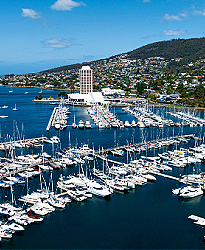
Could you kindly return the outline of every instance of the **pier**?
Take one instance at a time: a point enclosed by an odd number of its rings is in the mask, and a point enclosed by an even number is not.
[[[129,149],[131,147],[139,147],[143,146],[148,147],[151,145],[162,142],[164,142],[169,139],[175,140],[176,139],[182,138],[187,139],[194,139],[195,137],[195,135],[191,134],[190,135],[174,136],[174,137],[159,139],[160,140],[155,140],[146,142],[142,142],[133,144],[126,145],[114,147],[113,148],[103,149],[96,152],[96,154],[100,155],[107,154],[114,150],[122,150],[126,151],[126,149]]]
[[[48,132],[49,131],[51,126],[52,126],[53,122],[54,119],[55,121],[55,117],[58,111],[58,107],[55,107],[53,111],[47,126],[46,131]]]
[[[149,171],[149,173],[155,175],[169,179],[174,180],[180,182],[180,178],[165,174],[156,172]]]
[[[48,137],[36,137],[38,138],[26,139],[14,141],[9,141],[0,143],[0,149],[2,150],[11,149],[15,147],[14,143],[21,145],[22,148],[26,147],[26,145],[34,146],[35,148],[35,144],[37,146],[39,146],[39,143],[43,143],[47,138]]]

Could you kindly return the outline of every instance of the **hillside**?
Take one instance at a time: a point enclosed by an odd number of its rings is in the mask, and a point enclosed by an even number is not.
[[[187,61],[194,61],[200,58],[205,58],[205,38],[195,38],[191,39],[178,39],[167,41],[158,42],[147,45],[134,50],[128,53],[130,57],[130,58],[141,59],[158,56],[163,57],[168,60],[174,58],[182,58]]]
[[[129,52],[126,52],[131,59],[144,59],[152,57],[157,57],[155,56],[163,57],[168,60],[172,59],[173,58],[184,58],[177,65],[179,66],[184,64],[188,62],[195,61],[201,58],[205,59],[205,38],[194,38],[190,39],[173,39],[175,40],[157,42],[143,46],[139,48]],[[47,72],[49,73],[54,72],[67,71],[65,70],[76,69],[82,67],[82,65],[89,65],[93,62],[85,62],[83,63],[69,65],[56,68],[44,71],[42,72]],[[110,57],[114,59],[115,56]],[[97,62],[99,61],[94,61]]]

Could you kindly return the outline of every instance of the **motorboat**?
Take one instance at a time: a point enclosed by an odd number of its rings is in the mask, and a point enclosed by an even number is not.
[[[180,197],[187,198],[193,198],[203,194],[203,191],[201,187],[199,186],[196,187],[192,186],[187,186],[187,188],[183,190],[184,189],[180,190],[179,195]]]
[[[88,129],[92,128],[90,121],[86,121],[85,124],[85,128]]]
[[[72,123],[72,128],[74,129],[78,128],[77,127],[76,123]]]
[[[188,186],[190,185],[187,185],[180,187],[176,189],[173,189],[172,192],[174,194],[180,196],[178,197],[187,198],[192,198],[203,194],[203,190],[202,190],[201,186],[197,185],[198,186],[194,185]]]
[[[97,196],[104,197],[104,198],[110,196],[113,192],[113,191],[104,185],[102,185],[94,180],[86,179],[85,181],[87,185],[88,191]]]
[[[78,128],[81,129],[82,129],[86,126],[84,126],[84,123],[81,119],[78,124]]]
[[[15,111],[19,110],[16,108],[16,103],[15,106],[12,110]]]
[[[49,139],[53,142],[52,143],[56,144],[60,143],[60,139],[56,136],[54,136]]]
[[[124,126],[124,127],[128,128],[131,127],[131,123],[130,125],[129,121],[125,121]]]
[[[131,125],[132,128],[136,128],[137,124],[134,120],[132,120]]]

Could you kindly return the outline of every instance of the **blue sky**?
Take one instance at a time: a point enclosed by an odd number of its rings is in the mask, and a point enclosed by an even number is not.
[[[147,44],[155,42],[179,38],[194,38],[205,37],[205,0],[94,0],[84,0],[80,1],[68,0],[1,0],[0,7],[0,28],[1,32],[0,45],[1,50],[0,57],[0,75],[12,73],[17,74],[32,72],[36,72],[50,68],[99,59],[133,50]]]

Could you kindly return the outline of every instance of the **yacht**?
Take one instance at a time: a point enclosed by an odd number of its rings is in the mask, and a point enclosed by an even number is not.
[[[75,129],[77,128],[77,126],[75,122],[75,112],[74,115],[74,120],[72,124],[72,128]]]
[[[89,192],[97,196],[104,197],[104,198],[110,196],[113,192],[113,191],[104,185],[101,184],[94,180],[91,180],[87,178],[84,179],[84,180],[87,186]]]
[[[60,124],[61,123],[57,122],[55,124],[55,129],[60,129]]]
[[[99,129],[103,129],[107,127],[106,126],[104,122],[100,121],[99,121],[98,125]]]
[[[83,129],[84,127],[84,122],[81,120],[80,119],[78,126],[79,129]]]
[[[201,187],[200,186],[196,187],[190,186],[185,190],[181,190],[179,196],[185,198],[193,198],[203,194],[203,191]]]
[[[197,185],[199,186],[193,186],[195,185],[189,186],[186,185],[179,188],[171,190],[173,194],[183,198],[192,198],[203,194],[203,190],[202,190],[201,186]]]
[[[131,123],[131,127],[134,128],[136,128],[137,125],[135,121],[133,120]]]
[[[88,129],[92,128],[90,121],[86,121],[85,124],[85,128]]]
[[[53,142],[52,143],[56,144],[60,143],[60,139],[56,136],[54,136],[49,139]]]
[[[145,128],[145,124],[141,121],[140,120],[137,124],[138,127],[141,128]]]
[[[12,110],[15,111],[19,110],[16,108],[16,103],[15,106]]]
[[[132,125],[128,122],[130,121],[125,121],[124,127],[125,126],[127,128],[128,128]]]

